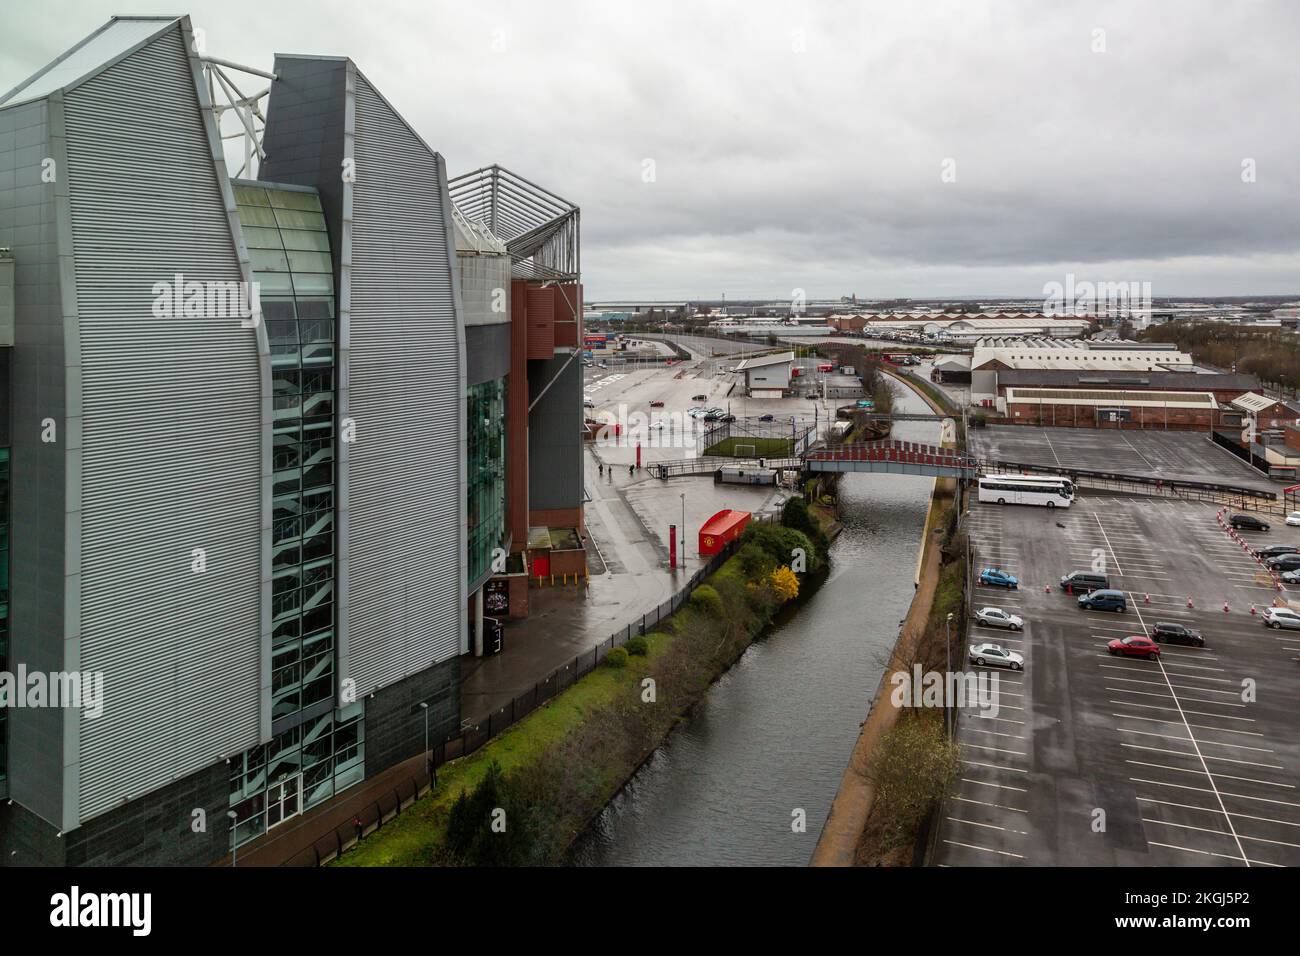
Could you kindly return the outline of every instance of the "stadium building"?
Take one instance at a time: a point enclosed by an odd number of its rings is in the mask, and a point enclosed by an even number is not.
[[[444,161],[349,58],[279,55],[269,70],[237,66],[205,55],[188,18],[115,18],[0,100],[0,367],[0,673],[46,674],[84,692],[75,705],[11,697],[0,725],[0,861],[17,864],[202,864],[309,837],[313,821],[338,816],[399,764],[426,770],[425,747],[459,730],[459,658],[482,650],[486,615],[527,612],[510,585],[528,575],[530,529],[582,530],[579,209],[499,166],[449,180]],[[242,163],[231,176],[225,145],[232,117],[244,131]],[[246,96],[236,72],[260,79],[267,88]]]

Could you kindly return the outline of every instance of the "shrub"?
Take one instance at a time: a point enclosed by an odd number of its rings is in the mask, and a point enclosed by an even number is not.
[[[759,545],[751,542],[743,546],[737,553],[737,557],[745,577],[753,581],[766,576],[777,566],[777,562]]]
[[[957,745],[946,740],[942,720],[904,714],[895,727],[886,734],[870,764],[868,775],[876,787],[876,807],[885,822],[885,850],[904,844],[919,828],[928,813],[935,807],[958,772],[960,765]]]
[[[808,536],[796,529],[773,524],[751,524],[746,530],[741,538],[742,546],[752,543],[757,545],[769,555],[773,562],[773,566],[790,565],[796,550],[802,550],[806,558],[805,570],[813,570],[818,562],[818,552]]]
[[[802,532],[815,546],[819,556],[826,554],[829,542],[809,510],[807,502],[803,498],[793,497],[786,501],[782,511],[781,522],[785,527]],[[815,562],[809,561],[810,566]]]
[[[629,653],[627,649],[621,646],[611,648],[603,660],[604,665],[614,668],[620,668],[627,665],[629,658]]]
[[[717,591],[710,585],[705,584],[696,588],[691,595],[690,600],[691,606],[701,613],[714,618],[722,618],[724,614],[724,608],[722,600]]]
[[[483,778],[472,791],[462,791],[452,806],[448,818],[445,847],[450,857],[459,864],[470,866],[499,866],[528,864],[536,854],[538,842],[531,815],[526,805],[517,799],[514,789],[505,778],[499,764],[493,761]],[[501,821],[505,828],[499,832],[493,828],[494,821]]]
[[[635,656],[646,656],[649,648],[646,638],[638,635],[630,638],[624,646],[627,654]]]
[[[799,582],[793,571],[788,566],[782,566],[771,573],[769,580],[769,585],[782,604],[796,597],[799,591]]]

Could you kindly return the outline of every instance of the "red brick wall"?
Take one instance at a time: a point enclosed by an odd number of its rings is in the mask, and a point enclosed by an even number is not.
[[[1007,414],[1012,423],[1038,425],[1040,413],[1043,426],[1116,428],[1116,423],[1095,420],[1096,409],[1089,405],[1044,405],[1040,407],[1037,403],[1009,403]],[[1200,429],[1208,431],[1211,425],[1212,409],[1146,407],[1131,407],[1131,421],[1123,424],[1123,428],[1139,428]],[[1218,415],[1214,415],[1216,425]]]

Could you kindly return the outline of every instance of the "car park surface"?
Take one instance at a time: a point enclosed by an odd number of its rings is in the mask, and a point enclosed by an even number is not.
[[[1113,866],[1298,866],[1300,854],[1300,632],[1264,626],[1262,611],[1279,593],[1256,560],[1217,525],[1215,507],[1198,503],[1083,494],[1067,512],[975,505],[963,518],[977,568],[994,564],[1020,577],[1022,586],[1000,606],[1026,619],[1023,632],[1012,634],[971,621],[969,643],[997,642],[1025,657],[1024,672],[998,671],[998,711],[962,710],[956,723],[961,769],[941,808],[934,861],[941,866],[1056,865]],[[1127,614],[1079,614],[1073,599],[1054,586],[1061,574],[1103,561],[1112,586],[1127,593]],[[1109,654],[1109,641],[1151,633],[1157,623],[1176,623],[1204,634],[1205,647],[1162,643],[1157,660]]]
[[[1150,429],[1129,429],[1042,427],[1015,425],[994,425],[970,431],[971,449],[977,457],[1058,468],[1105,471],[1168,479],[1216,483],[1278,491],[1278,486],[1200,432]]]

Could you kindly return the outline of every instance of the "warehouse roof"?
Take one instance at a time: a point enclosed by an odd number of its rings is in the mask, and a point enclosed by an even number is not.
[[[1249,392],[1234,399],[1230,404],[1244,411],[1255,413],[1262,411],[1277,404],[1276,400],[1253,392]]]
[[[1007,369],[998,372],[998,386],[1035,386],[1077,388],[1157,388],[1171,390],[1194,390],[1211,389],[1216,391],[1237,390],[1248,391],[1259,386],[1258,378],[1242,373],[1223,374],[1201,373],[1190,371],[1151,371],[1114,369],[1096,370],[1079,368],[1075,369]]]
[[[1209,392],[1175,391],[1146,391],[1067,389],[1008,388],[1006,394],[1007,404],[1021,403],[1051,405],[1082,405],[1102,407],[1136,407],[1217,408],[1218,404],[1213,394]]]
[[[767,356],[763,356],[744,360],[735,367],[738,372],[759,367],[792,363],[794,358],[794,353],[789,351]]]

